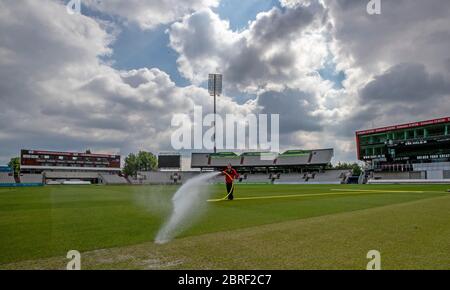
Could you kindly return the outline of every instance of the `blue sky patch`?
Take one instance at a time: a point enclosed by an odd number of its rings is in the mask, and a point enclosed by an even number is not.
[[[222,0],[219,6],[213,10],[220,15],[221,19],[229,20],[230,24],[230,28],[234,31],[241,31],[245,29],[248,25],[249,21],[255,20],[257,14],[261,12],[268,11],[274,7],[280,7],[280,4],[278,0]]]

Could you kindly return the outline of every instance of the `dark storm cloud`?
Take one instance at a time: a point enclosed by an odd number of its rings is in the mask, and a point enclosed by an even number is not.
[[[355,112],[348,118],[344,120],[337,124],[332,124],[330,129],[337,135],[341,137],[349,138],[353,138],[355,136],[355,132],[359,130],[371,128],[377,126],[374,124],[378,124],[377,120],[380,114],[378,106],[373,106],[367,107],[361,106],[360,109]]]
[[[423,64],[411,63],[405,63],[394,66],[383,74],[375,77],[373,81],[369,83],[362,89],[360,94],[362,102],[375,103],[392,102],[409,102],[418,103],[434,101],[434,99],[446,95],[450,95],[450,80],[439,74],[431,74],[427,72],[426,68]]]
[[[350,117],[343,121],[335,128],[339,135],[346,136],[352,136],[356,130],[387,126],[398,123],[403,123],[440,117],[447,116],[450,109],[450,79],[441,74],[432,74],[427,71],[425,65],[416,63],[403,63],[394,66],[383,73],[377,76],[362,89],[359,94],[359,108]]]
[[[445,65],[449,73],[450,73],[450,58],[449,58],[445,60]]]
[[[307,93],[296,90],[288,89],[282,92],[269,91],[260,95],[258,99],[258,105],[262,107],[261,113],[268,114],[280,114],[280,133],[285,134],[301,131],[309,131],[307,132],[320,131],[322,128],[321,124],[322,118],[319,116],[313,116],[312,113],[317,109],[317,105],[314,101],[314,97]]]
[[[381,0],[382,6],[381,15],[370,15],[365,11],[368,1],[354,0],[327,0],[331,17],[334,19],[333,33],[343,54],[350,55],[356,64],[368,70],[376,69],[379,62],[393,65],[405,62],[422,62],[434,71],[442,70],[444,62],[448,55],[448,49],[450,45],[450,40],[448,27],[450,26],[450,0]]]

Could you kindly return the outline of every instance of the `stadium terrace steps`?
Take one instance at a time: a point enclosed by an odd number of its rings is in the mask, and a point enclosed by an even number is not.
[[[313,164],[326,164],[330,163],[332,158],[333,158],[334,153],[332,149],[328,150],[313,150],[311,154],[312,155],[310,163]]]
[[[439,167],[433,167],[433,165],[425,164],[420,169],[432,168],[432,170],[396,172],[374,172],[372,176],[369,178],[367,183],[372,184],[410,184],[408,183],[414,184],[423,183],[421,184],[433,183],[450,184],[450,171],[444,170],[434,170]]]
[[[131,184],[139,185],[140,184],[154,185],[177,184],[182,183],[191,178],[201,173],[199,172],[185,172],[155,171],[150,172],[138,172],[138,177],[134,178],[130,177],[129,179]]]
[[[275,160],[262,160],[261,156],[243,156],[242,159],[241,166],[245,166],[264,167],[273,166],[275,162]]]
[[[313,181],[321,183],[326,182],[336,182],[340,183],[346,180],[346,179],[350,174],[351,176],[351,171],[347,170],[328,170],[330,171],[325,171],[316,175]]]
[[[410,179],[410,172],[375,172],[374,175],[373,179],[378,180],[378,179],[387,180],[393,180],[406,179]]]
[[[43,182],[43,175],[41,174],[21,174],[20,177],[20,181],[21,183],[36,184],[42,184]]]
[[[305,165],[309,164],[310,156],[311,153],[306,154],[301,156],[279,156],[277,159],[275,164],[280,166],[287,165],[293,165],[291,166],[300,165]]]
[[[242,180],[240,183],[246,184],[257,183],[270,183],[269,174],[243,174],[245,175],[241,175]]]
[[[372,179],[367,181],[368,184],[450,184],[450,179],[402,179],[376,180]]]
[[[279,179],[278,179],[274,182],[279,184],[282,183],[303,184],[308,182],[307,181],[306,179],[305,179],[303,174],[297,173],[295,174],[281,174]]]
[[[235,167],[240,166],[241,164],[241,158],[239,155],[232,153],[218,153],[214,154],[209,154],[208,166],[209,165],[213,167],[225,167],[229,164],[230,164]]]
[[[346,179],[351,173],[349,170],[329,170],[329,171],[308,173],[299,174],[301,173],[289,174],[281,174],[279,179],[275,180],[275,183],[282,184],[282,183],[303,184],[339,184],[344,183]]]
[[[59,171],[46,171],[45,170],[44,175],[47,179],[84,179],[82,178],[94,179],[98,178],[99,174],[95,172],[79,172]]]
[[[104,174],[102,173],[98,175],[102,181],[102,183],[110,185],[114,185],[129,184],[128,180],[124,177],[120,176],[116,174]]]
[[[193,153],[191,157],[191,167],[194,168],[207,167],[208,165],[209,154],[207,153]]]
[[[224,167],[230,163],[235,167],[264,167],[291,166],[289,167],[315,165],[315,166],[326,165],[330,163],[334,155],[334,149],[322,149],[318,150],[290,150],[283,153],[273,155],[271,159],[265,161],[261,154],[271,154],[273,153],[247,152],[240,155],[228,152],[213,154],[215,153],[193,153],[191,159],[191,168],[213,168]]]
[[[325,172],[303,173],[282,173],[278,174],[260,173],[244,173],[240,175],[240,178],[237,183],[245,184],[272,183],[272,182],[280,184],[284,183],[297,184],[337,184],[344,183],[347,176],[351,173],[347,170],[330,170]],[[139,185],[142,184],[154,185],[175,184],[181,184],[194,177],[203,173],[199,172],[172,172],[157,171],[153,172],[138,172],[138,178],[129,178],[131,184]],[[212,183],[224,183],[224,177],[220,175],[209,180]]]
[[[2,172],[0,172],[0,184],[15,184],[16,182],[12,173]]]

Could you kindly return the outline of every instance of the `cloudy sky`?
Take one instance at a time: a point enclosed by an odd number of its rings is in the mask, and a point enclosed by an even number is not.
[[[450,115],[450,0],[382,0],[382,15],[369,15],[366,10],[367,0],[82,0],[82,15],[68,15],[64,0],[0,0],[0,164],[5,163],[22,148],[80,151],[89,148],[94,151],[125,154],[139,150],[170,151],[171,120],[174,113],[192,113],[195,104],[212,109],[212,98],[208,95],[205,82],[210,71],[224,73],[225,91],[218,104],[219,113],[243,116],[249,113],[280,113],[281,149],[335,148],[335,162],[356,160],[354,130]]]

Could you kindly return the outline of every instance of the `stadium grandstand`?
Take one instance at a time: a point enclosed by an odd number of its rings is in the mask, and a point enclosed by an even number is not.
[[[317,150],[289,150],[281,154],[277,154],[266,152],[247,152],[240,155],[232,152],[208,153],[193,153],[191,160],[191,167],[203,170],[222,169],[230,163],[241,171],[247,171],[252,172],[259,171],[263,171],[267,172],[276,170],[287,172],[302,172],[310,170],[318,170],[323,169],[330,164],[334,154],[334,149],[321,149]]]
[[[37,184],[41,183],[50,184],[129,184],[128,180],[121,175],[121,158],[119,155],[105,154],[94,154],[89,151],[82,153],[34,150],[21,150],[20,159],[20,183]]]
[[[206,153],[192,153],[191,158],[191,169],[201,171],[181,171],[175,170],[171,171],[163,170],[147,172],[140,172],[134,177],[128,178],[132,184],[181,184],[190,179],[204,172],[209,172],[215,170],[222,170],[230,163],[239,170],[240,176],[239,183],[267,183],[320,184],[336,184],[345,183],[351,174],[350,170],[326,170],[327,166],[331,163],[334,153],[334,149],[320,149],[316,150],[289,150],[280,154],[268,152],[246,152],[239,154],[232,152]],[[219,176],[210,181],[213,183],[223,183],[223,177]]]
[[[256,173],[243,172],[237,182],[244,184],[340,184],[345,183],[350,175],[351,177],[351,170],[326,170],[322,171],[315,171],[300,173],[284,173],[278,172],[268,173],[254,172]],[[203,173],[201,172],[179,172],[157,171],[150,172],[142,172],[138,173],[137,177],[129,177],[131,184],[140,185],[171,185],[182,184],[188,180]],[[223,176],[219,176],[211,180],[211,183],[223,183]]]
[[[368,183],[425,183],[450,183],[450,117],[425,121],[391,126],[361,131],[356,132],[356,140],[358,152],[358,159],[365,162],[366,166],[365,178]]]
[[[13,170],[8,166],[0,166],[0,187],[5,186],[14,186],[16,183],[16,179],[15,181]]]

